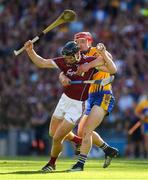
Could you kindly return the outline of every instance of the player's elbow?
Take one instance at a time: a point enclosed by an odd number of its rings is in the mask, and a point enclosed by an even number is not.
[[[52,62],[45,60],[43,61],[41,61],[38,65],[39,68],[54,68],[54,64],[53,66]]]
[[[117,72],[117,67],[116,66],[112,66],[114,67],[112,68],[110,73],[112,74],[116,74]]]
[[[37,67],[40,68],[44,68],[44,65],[42,64],[37,64]]]
[[[45,63],[43,61],[39,60],[33,60],[32,58],[32,62],[39,68],[45,68]]]

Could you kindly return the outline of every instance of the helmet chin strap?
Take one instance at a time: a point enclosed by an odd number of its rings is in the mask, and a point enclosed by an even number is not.
[[[77,62],[79,62],[81,58],[80,51],[77,55],[75,54],[74,56]]]

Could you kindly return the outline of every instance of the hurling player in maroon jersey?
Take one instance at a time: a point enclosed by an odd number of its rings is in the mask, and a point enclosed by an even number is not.
[[[107,109],[111,112],[114,106],[113,104],[114,104],[109,97],[107,101],[106,98],[101,98],[110,91],[104,91],[102,87],[101,86],[92,84],[89,89],[89,93],[87,101],[87,106],[85,112],[79,122],[77,134],[79,138],[79,142],[80,142],[80,138],[83,134],[84,128],[86,126],[86,122],[88,122],[88,114],[90,111],[90,103],[92,104],[94,103],[92,99],[98,100],[100,104],[98,104],[101,108],[106,109],[106,106],[104,106],[104,102],[108,103],[108,107],[113,107]],[[93,40],[93,38],[90,32],[79,32],[74,35],[74,41],[79,45],[81,53],[85,54],[87,56],[92,56],[96,57],[101,56],[101,48],[105,46],[101,43],[98,44],[96,48],[92,46]],[[103,150],[105,156],[105,160],[103,164],[103,168],[104,168],[108,167],[111,163],[112,159],[118,155],[118,151],[116,148],[112,147],[105,142],[100,136],[97,132],[93,131],[92,134],[92,143]],[[105,68],[101,67],[99,69],[94,75],[92,79],[95,80],[99,80],[110,76],[111,71],[109,72],[105,72]],[[59,77],[60,81],[63,86],[69,85],[70,81],[70,79],[69,78],[65,76],[64,72],[61,72]],[[76,143],[76,148],[75,153],[76,155],[80,154],[80,149],[82,142],[80,143]],[[96,96],[93,99],[91,94],[97,89],[99,89],[97,91],[101,92],[102,95],[96,92],[95,92]],[[105,86],[105,90],[110,90],[111,88],[111,84],[107,85],[109,86]],[[106,50],[105,49],[105,53],[112,59],[112,55]],[[70,139],[70,137],[74,136],[72,131],[70,134],[66,137]],[[99,114],[99,118],[101,118],[101,114]],[[93,121],[91,121],[91,126],[93,123]],[[111,96],[113,99],[112,95]],[[90,124],[89,127],[90,129]],[[83,156],[82,159],[84,158]]]
[[[55,169],[55,162],[59,155],[62,150],[62,143],[67,134],[73,129],[76,123],[80,118],[82,114],[83,110],[83,105],[88,96],[89,85],[85,84],[81,84],[76,86],[74,85],[69,85],[68,87],[64,87],[64,91],[54,112],[51,121],[49,130],[49,134],[53,137],[53,142],[51,152],[51,158],[47,165],[42,168],[43,171],[47,171],[49,172]],[[38,55],[36,53],[33,48],[33,42],[29,41],[25,43],[25,49],[28,55],[34,64],[35,64],[40,68],[58,68],[63,71],[70,80],[87,80],[91,79],[96,70],[94,67],[98,66],[102,66],[104,62],[103,58],[98,58],[82,56],[79,51],[79,48],[75,42],[71,41],[66,44],[62,50],[62,57],[60,57],[49,59],[45,59]],[[81,72],[81,66],[86,63],[88,63],[89,69],[83,76],[79,75]]]

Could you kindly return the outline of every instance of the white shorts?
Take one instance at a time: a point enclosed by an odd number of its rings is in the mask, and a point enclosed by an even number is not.
[[[53,116],[54,116],[59,119],[63,120],[64,119],[73,124],[76,124],[82,115],[84,110],[85,102],[76,100],[70,98],[65,94],[63,93],[59,101],[53,114]]]

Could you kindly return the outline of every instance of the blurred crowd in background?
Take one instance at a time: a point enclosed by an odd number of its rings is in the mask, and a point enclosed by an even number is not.
[[[113,83],[113,89],[116,100],[116,105],[113,113],[103,123],[101,127],[106,136],[111,132],[125,137],[127,142],[127,146],[124,153],[128,156],[143,156],[136,151],[134,155],[132,148],[138,144],[142,144],[142,133],[140,128],[134,138],[128,136],[127,132],[131,125],[137,121],[134,111],[136,105],[139,101],[146,94],[148,77],[148,64],[146,61],[148,57],[148,0],[78,0],[74,1],[68,0],[13,0],[5,1],[1,0],[0,3],[0,132],[15,128],[21,129],[34,128],[38,132],[37,128],[41,127],[45,128],[48,135],[48,125],[50,122],[50,118],[55,106],[57,103],[62,91],[62,87],[58,80],[59,71],[55,70],[41,69],[37,68],[28,58],[26,54],[24,53],[16,57],[13,54],[13,50],[22,46],[25,41],[33,38],[53,21],[64,9],[73,9],[78,15],[77,21],[69,24],[62,25],[48,33],[39,43],[35,44],[35,49],[37,53],[46,58],[50,58],[60,56],[61,47],[68,41],[73,39],[74,34],[81,31],[87,31],[91,32],[94,38],[94,46],[99,42],[104,43],[108,50],[113,56],[115,62],[118,68],[118,72]],[[40,148],[44,148],[42,142],[40,142]],[[34,141],[32,146],[36,146]],[[44,134],[44,129],[41,134]]]

